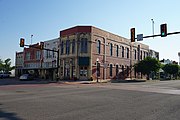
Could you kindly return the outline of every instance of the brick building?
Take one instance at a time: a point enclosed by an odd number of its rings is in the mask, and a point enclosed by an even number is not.
[[[23,73],[24,61],[24,57],[23,52],[16,52],[16,56],[15,63],[16,68],[14,69],[16,69],[15,72],[15,76],[19,76],[18,77]]]
[[[134,71],[132,66],[138,61],[143,59],[148,56],[149,46],[136,42],[131,44],[130,40],[114,34],[100,29],[92,26],[77,26],[71,28],[60,31],[60,70],[59,68],[61,78],[74,79],[72,78],[83,79],[90,79],[91,77],[94,79],[126,79],[143,77],[142,75],[138,74]]]
[[[23,73],[31,73],[35,75],[37,77],[39,77],[41,74],[43,59],[43,53],[41,49],[40,48],[40,44],[44,44],[43,43],[42,41],[39,45],[39,43],[35,44],[29,46],[29,48],[24,48],[23,54],[24,58],[24,62]]]

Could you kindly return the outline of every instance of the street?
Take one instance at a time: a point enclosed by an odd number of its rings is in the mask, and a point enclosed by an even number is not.
[[[0,85],[0,120],[180,120],[180,102],[180,81],[171,81],[143,82],[121,83],[110,83],[88,84],[78,84],[46,83],[36,84],[34,81],[32,85],[28,80],[29,84],[16,84]],[[0,79],[0,82],[5,81]]]

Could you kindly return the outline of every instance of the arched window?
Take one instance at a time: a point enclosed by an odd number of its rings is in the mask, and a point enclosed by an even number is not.
[[[129,58],[129,48],[127,48],[127,58]]]
[[[76,53],[75,52],[75,39],[73,39],[72,44],[72,54]]]
[[[69,54],[70,50],[70,40],[67,40],[66,43],[66,54]]]
[[[124,58],[124,47],[122,45],[122,58]]]
[[[64,42],[62,40],[61,45],[61,56],[64,52]]]
[[[99,39],[97,42],[97,53],[100,54],[101,50],[101,41]]]
[[[134,50],[134,58],[136,61],[137,57],[137,52],[138,51]]]
[[[80,46],[81,44],[81,53],[87,53],[88,47],[88,39],[86,38],[82,38],[81,41]]]
[[[116,66],[116,77],[118,74],[119,70],[119,66],[117,64]]]
[[[117,44],[116,49],[116,55],[118,58],[119,54],[119,46]]]
[[[114,44],[110,43],[110,56],[114,55],[113,54],[113,45]]]

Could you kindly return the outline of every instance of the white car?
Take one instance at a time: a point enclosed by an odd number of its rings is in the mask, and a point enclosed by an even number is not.
[[[22,75],[21,75],[19,79],[22,80],[33,80],[33,75],[29,74],[24,74]]]

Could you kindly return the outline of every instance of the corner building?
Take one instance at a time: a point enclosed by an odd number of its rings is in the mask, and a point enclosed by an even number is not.
[[[134,70],[133,65],[137,62],[143,59],[148,56],[149,46],[139,43],[135,42],[131,44],[130,40],[114,34],[100,29],[92,26],[78,26],[60,31],[60,65],[59,72],[61,79],[74,79],[87,80],[93,78],[93,80],[99,79],[103,80],[108,79],[125,79],[146,78],[142,75]]]

